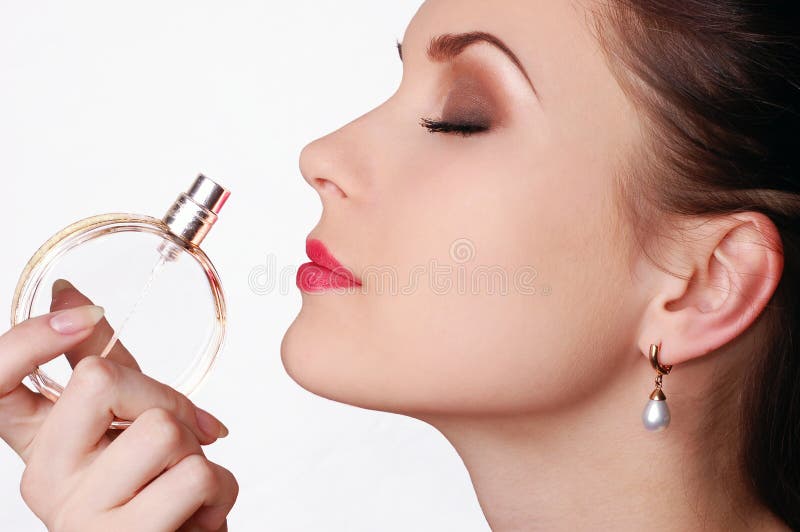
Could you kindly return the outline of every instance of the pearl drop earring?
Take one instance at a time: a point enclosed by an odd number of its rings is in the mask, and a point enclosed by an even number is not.
[[[673,365],[661,365],[658,360],[659,345],[655,344],[651,344],[649,354],[649,358],[650,362],[657,374],[655,378],[655,389],[651,394],[648,402],[642,414],[642,420],[645,428],[650,431],[659,431],[664,429],[669,425],[670,419],[670,413],[666,402],[666,398],[662,390],[662,376],[670,373]]]

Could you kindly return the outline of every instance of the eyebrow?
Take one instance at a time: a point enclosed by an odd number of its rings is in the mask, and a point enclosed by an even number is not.
[[[481,42],[489,43],[504,53],[515,65],[525,77],[537,97],[540,96],[533,82],[516,54],[497,36],[483,31],[475,31],[471,32],[454,34],[449,33],[440,35],[431,39],[427,51],[427,55],[430,60],[437,62],[445,62],[450,61],[457,57],[470,45]],[[402,62],[402,43],[397,42],[398,53]]]

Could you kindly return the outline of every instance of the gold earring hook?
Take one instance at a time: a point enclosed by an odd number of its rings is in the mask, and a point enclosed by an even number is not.
[[[669,374],[672,368],[672,365],[662,365],[658,360],[658,355],[660,346],[657,344],[651,344],[649,352],[649,359],[652,365],[656,372],[660,375],[665,375]]]

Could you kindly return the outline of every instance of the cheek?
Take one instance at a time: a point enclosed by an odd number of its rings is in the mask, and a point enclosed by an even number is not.
[[[383,250],[400,273],[401,285],[414,287],[403,295],[376,295],[364,300],[368,326],[362,332],[377,346],[374,371],[381,376],[383,389],[407,399],[406,408],[427,411],[525,410],[570,400],[573,389],[564,383],[589,380],[600,365],[589,361],[602,350],[585,351],[588,344],[604,335],[602,329],[608,321],[599,319],[597,311],[621,270],[609,259],[603,234],[607,214],[597,196],[572,187],[560,164],[541,161],[536,172],[528,165],[498,165],[495,158],[492,165],[451,165],[447,177],[440,174],[421,193],[397,203],[390,219],[403,220],[388,240],[393,248]],[[411,272],[418,272],[414,283],[408,282]]]
[[[284,340],[284,362],[293,378],[317,394],[363,407],[409,413],[532,411],[575,400],[584,385],[602,378],[614,366],[595,359],[604,351],[592,347],[615,341],[617,328],[632,318],[624,309],[624,266],[608,240],[611,211],[599,175],[587,175],[574,159],[549,155],[533,160],[500,152],[497,146],[492,157],[477,154],[467,162],[463,156],[444,153],[441,160],[427,160],[424,174],[410,173],[365,215],[379,237],[364,243],[365,254],[381,259],[364,279],[368,294],[312,296]]]

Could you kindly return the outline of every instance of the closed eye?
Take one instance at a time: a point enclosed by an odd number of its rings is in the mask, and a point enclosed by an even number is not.
[[[463,136],[469,136],[478,133],[482,133],[489,130],[488,126],[477,124],[461,124],[426,118],[422,118],[419,123],[431,133],[448,133],[459,134]]]

